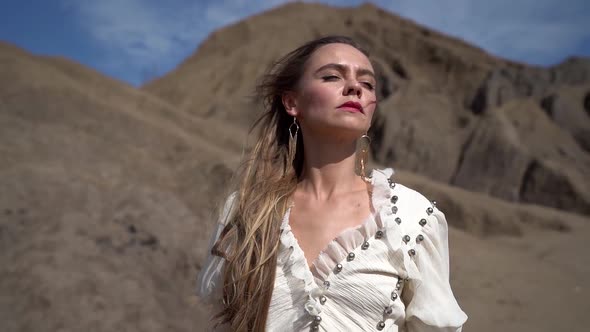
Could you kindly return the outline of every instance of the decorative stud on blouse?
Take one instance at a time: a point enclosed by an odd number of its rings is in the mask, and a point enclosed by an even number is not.
[[[347,260],[350,261],[354,260],[355,256],[356,255],[352,252],[350,252],[347,257]]]
[[[336,272],[341,272],[343,267],[342,264],[338,263],[335,268]]]
[[[419,223],[421,226],[425,226],[427,222],[426,219],[422,218],[419,222]]]
[[[393,312],[393,310],[391,306],[387,306],[389,307],[386,307],[384,311],[384,315],[391,315]]]
[[[320,297],[320,302],[323,306],[326,302],[327,300],[327,297],[323,295],[321,296]]]
[[[378,230],[375,235],[376,240],[377,239],[381,239],[383,237],[384,233],[382,230]]]
[[[391,202],[394,204],[397,202],[398,198],[398,197],[399,196],[395,195],[391,198]]]
[[[428,207],[426,211],[428,214],[429,215],[433,213],[433,208],[432,207]]]
[[[379,330],[383,330],[385,327],[385,323],[382,321],[380,321],[377,325],[377,329]]]
[[[396,217],[395,220],[395,221],[398,225],[401,224],[401,218],[400,217]]]
[[[311,326],[311,330],[314,331],[319,331],[319,325],[322,319],[319,315],[314,317],[313,325]]]
[[[323,281],[325,282],[323,283],[325,288],[328,289],[330,286],[330,282],[326,280],[327,281]]]
[[[410,236],[408,235],[404,235],[403,237],[403,241],[407,244],[410,240]]]
[[[410,249],[408,252],[408,253],[410,256],[414,256],[416,253],[417,252],[413,249]]]
[[[418,243],[424,240],[424,236],[421,234],[419,234],[416,239],[416,243]]]
[[[394,188],[396,184],[392,179],[388,179],[389,186],[391,189],[395,189]]]
[[[393,301],[397,300],[398,296],[399,295],[395,292],[392,292],[391,294],[391,298]]]
[[[398,208],[397,206],[393,206],[391,209],[392,213],[395,214],[398,212]]]
[[[364,241],[361,247],[362,250],[367,250],[369,247],[370,246],[368,241]]]

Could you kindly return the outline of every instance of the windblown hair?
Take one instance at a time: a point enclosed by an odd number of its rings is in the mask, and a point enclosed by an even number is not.
[[[263,331],[266,324],[274,283],[279,243],[281,221],[288,207],[290,198],[296,189],[297,181],[303,169],[303,142],[301,132],[299,132],[295,149],[289,130],[294,118],[287,113],[282,100],[283,95],[288,92],[295,91],[310,56],[321,46],[334,43],[341,43],[353,46],[368,56],[366,52],[350,38],[341,36],[329,36],[309,42],[291,52],[273,64],[257,86],[256,95],[263,103],[264,111],[251,128],[256,129],[259,135],[256,144],[241,166],[237,177],[240,181],[234,203],[234,211],[212,249],[212,254],[223,257],[225,261],[223,276],[223,310],[217,314],[218,324],[228,323],[232,331]]]

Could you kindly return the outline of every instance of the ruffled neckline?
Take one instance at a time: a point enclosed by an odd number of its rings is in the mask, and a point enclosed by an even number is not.
[[[373,170],[371,174],[371,187],[370,194],[373,211],[361,224],[345,229],[336,237],[330,241],[314,260],[311,266],[308,266],[304,253],[292,231],[289,220],[292,204],[287,210],[282,220],[280,241],[285,253],[279,256],[279,262],[284,264],[287,259],[290,263],[293,276],[304,281],[306,290],[309,291],[328,278],[336,264],[346,259],[348,254],[358,248],[366,241],[375,235],[378,230],[384,228],[382,213],[383,208],[388,204],[390,190],[388,179],[395,173],[390,167],[383,170]]]

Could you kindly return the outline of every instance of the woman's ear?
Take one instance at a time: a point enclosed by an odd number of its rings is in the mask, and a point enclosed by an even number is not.
[[[293,92],[287,92],[282,95],[282,100],[283,106],[284,106],[287,113],[292,116],[296,116],[298,115],[298,111],[296,106],[296,102],[295,93]]]

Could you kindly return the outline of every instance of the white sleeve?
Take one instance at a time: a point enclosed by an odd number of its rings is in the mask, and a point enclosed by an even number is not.
[[[199,273],[197,284],[197,294],[201,299],[205,303],[216,305],[220,305],[222,297],[221,288],[223,280],[222,279],[222,274],[224,259],[221,257],[211,254],[211,249],[219,237],[228,220],[231,216],[234,210],[234,204],[237,194],[235,191],[226,199],[223,210],[217,222],[209,242],[206,261]]]
[[[422,226],[411,227],[412,239],[420,236],[420,241],[412,243],[416,254],[411,258],[418,272],[417,278],[409,279],[405,286],[402,296],[406,305],[406,327],[408,332],[460,332],[464,323],[467,319],[467,315],[461,310],[453,294],[449,281],[448,225],[444,214],[429,202],[425,197],[418,193],[417,198],[420,212],[432,207],[432,212],[423,219],[428,222]]]

